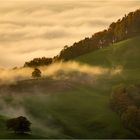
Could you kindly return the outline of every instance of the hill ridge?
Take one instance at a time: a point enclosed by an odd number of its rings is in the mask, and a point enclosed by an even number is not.
[[[84,54],[88,53],[92,51],[95,51],[99,49],[114,43],[130,38],[140,35],[140,9],[139,9],[134,12],[130,12],[126,17],[126,15],[121,19],[120,19],[116,22],[112,22],[108,28],[102,31],[96,33],[89,38],[90,37],[87,37],[84,39],[78,42],[76,42],[71,46],[64,46],[64,47],[57,56],[54,56],[54,58],[51,58],[45,59],[45,57],[41,58],[36,58],[28,62],[25,62],[24,66],[27,67],[33,67],[45,65],[49,65],[57,61],[67,61],[77,57]]]

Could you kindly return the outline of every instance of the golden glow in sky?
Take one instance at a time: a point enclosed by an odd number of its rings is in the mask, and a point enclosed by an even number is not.
[[[128,13],[137,9],[140,8],[140,0],[126,1],[128,0],[98,0],[100,1],[90,0],[32,0],[0,0],[0,62],[0,67],[18,66],[22,66],[26,60],[28,61],[36,57],[52,57],[57,54],[65,45],[72,45],[73,43],[93,34],[98,31],[102,30],[108,27],[109,24],[114,21]]]

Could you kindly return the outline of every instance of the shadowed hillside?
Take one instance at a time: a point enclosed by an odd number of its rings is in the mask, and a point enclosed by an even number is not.
[[[139,84],[140,80],[139,78],[140,76],[139,70],[140,70],[139,60],[140,44],[140,37],[137,37],[119,42],[97,51],[86,54],[75,59],[75,61],[82,63],[81,66],[85,63],[90,65],[92,67],[99,66],[109,70],[99,75],[93,75],[95,74],[80,72],[75,70],[69,71],[63,69],[57,72],[55,76],[46,77],[37,79],[26,80],[22,81],[17,81],[16,83],[0,87],[1,98],[0,102],[1,110],[0,114],[10,117],[12,114],[28,116],[28,117],[32,123],[32,134],[37,134],[45,137],[52,138],[140,138],[134,133],[124,127],[119,117],[110,107],[110,96],[113,88],[117,85],[123,83],[127,85],[131,84],[132,85]],[[3,129],[3,124],[0,128]]]

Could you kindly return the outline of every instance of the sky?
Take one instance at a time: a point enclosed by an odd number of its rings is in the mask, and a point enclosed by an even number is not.
[[[117,20],[122,17],[126,14],[140,8],[140,0],[0,0],[0,67],[9,67],[22,66],[25,62],[37,57],[52,57],[58,54],[62,48],[66,45],[70,46],[75,42],[90,36],[97,32],[107,28],[112,22]]]

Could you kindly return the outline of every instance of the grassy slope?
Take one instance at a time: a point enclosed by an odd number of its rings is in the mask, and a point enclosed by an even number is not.
[[[115,44],[107,47],[103,49],[99,50],[95,52],[92,52],[88,54],[81,56],[76,59],[76,61],[80,61],[82,63],[86,63],[86,64],[99,66],[106,67],[111,67],[120,66],[123,68],[122,79],[124,81],[129,83],[129,82],[133,83],[134,82],[139,83],[140,72],[140,61],[139,63],[140,57],[140,37],[134,37],[136,38],[129,39]]]
[[[123,70],[122,74],[112,77],[105,75],[99,78],[96,86],[82,85],[74,83],[74,87],[67,89],[51,90],[50,86],[45,88],[49,88],[49,93],[53,93],[55,94],[32,95],[26,96],[22,96],[22,102],[19,103],[24,107],[31,118],[31,122],[33,122],[33,135],[34,134],[42,135],[51,138],[135,138],[134,134],[124,128],[123,127],[119,118],[109,107],[109,100],[112,87],[117,84],[124,83],[138,84],[140,80],[139,78],[140,74],[139,72],[140,68],[139,62],[140,42],[140,37],[136,37],[138,38],[129,39],[105,48],[101,50],[84,55],[76,59],[76,61],[87,64],[94,65],[102,66],[111,68],[119,65],[123,66]],[[37,85],[37,82],[40,83],[40,81],[31,81],[30,87]],[[24,81],[24,83],[22,83],[22,87],[28,87],[28,82]],[[39,125],[35,126],[34,125],[35,124],[32,119],[39,122]],[[69,85],[69,82],[64,83]],[[51,84],[51,81],[48,82]],[[45,89],[42,91],[45,92]],[[12,138],[11,136],[8,137]],[[1,138],[1,132],[0,135]]]
[[[140,37],[136,37],[134,38],[128,39],[124,41],[119,42],[99,50],[81,56],[76,59],[77,60],[84,63],[92,65],[96,65],[108,67],[118,64],[119,64],[125,67],[126,68],[140,68],[140,65],[138,65],[138,61],[135,60],[139,60],[140,56],[139,54],[140,50]]]
[[[38,100],[38,104],[42,104],[42,107],[45,103],[45,106],[37,111],[31,113],[35,113],[35,116],[39,115],[38,118],[43,118],[46,114],[46,119],[48,115],[55,117],[54,118],[58,121],[54,123],[56,123],[58,127],[64,131],[60,132],[62,135],[55,137],[63,137],[68,136],[76,138],[133,138],[135,137],[131,132],[124,129],[121,123],[119,117],[115,113],[110,110],[109,105],[109,100],[112,87],[117,84],[124,83],[129,83],[134,84],[139,83],[139,71],[140,67],[139,63],[140,37],[136,37],[138,38],[129,39],[105,48],[101,50],[84,55],[76,59],[76,61],[87,64],[108,67],[114,67],[117,65],[123,66],[123,74],[112,78],[109,78],[105,76],[100,78],[96,87],[90,87],[82,85],[82,86],[78,85],[76,89],[59,93],[48,97],[43,99]],[[31,99],[33,100],[29,99],[31,104],[27,106],[33,111],[37,100]],[[43,112],[43,114],[40,113]]]
[[[102,90],[95,90],[94,88],[88,87],[84,87],[82,86],[73,91],[68,91],[65,93],[61,93],[52,95],[48,97],[38,98],[40,97],[35,97],[29,98],[27,99],[25,105],[26,103],[26,108],[28,108],[30,113],[40,119],[44,125],[46,122],[46,128],[49,127],[57,131],[58,127],[61,130],[59,134],[54,134],[54,137],[52,134],[46,133],[51,138],[106,138],[135,138],[135,136],[130,132],[123,128],[119,118],[115,113],[110,110],[109,105],[109,97],[105,95],[102,94],[104,94]],[[37,109],[34,109],[34,106],[37,104],[42,106]],[[51,116],[51,119],[49,119],[49,116]],[[49,125],[48,122],[52,122]],[[44,122],[42,119],[45,118]],[[54,127],[54,129],[52,126],[53,123]],[[27,104],[29,102],[31,104]]]

